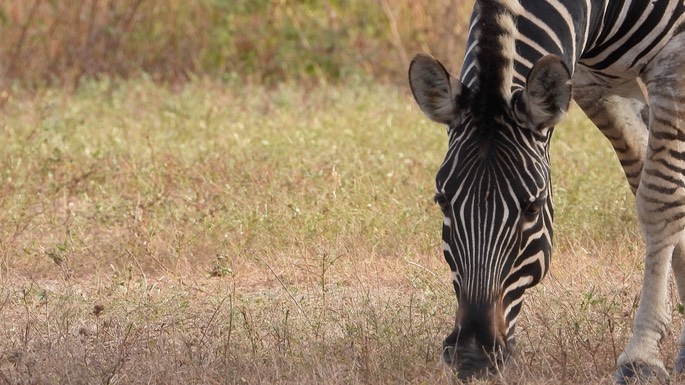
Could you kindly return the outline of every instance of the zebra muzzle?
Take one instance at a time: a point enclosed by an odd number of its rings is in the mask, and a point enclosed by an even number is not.
[[[505,335],[504,319],[502,315],[494,311],[495,306],[470,306],[461,303],[457,315],[456,325],[452,333],[443,341],[443,359],[455,372],[458,378],[467,381],[474,378],[479,379],[497,373],[501,370],[509,355],[509,349]]]

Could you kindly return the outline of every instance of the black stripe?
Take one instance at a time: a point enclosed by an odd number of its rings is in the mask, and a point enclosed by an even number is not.
[[[672,14],[667,24],[667,25],[657,37],[656,39],[653,39],[652,43],[644,50],[637,55],[631,64],[631,67],[635,66],[645,55],[651,52],[658,43],[662,41],[669,32],[675,23],[679,18],[683,11],[683,3],[679,2],[676,8]]]
[[[626,172],[625,174],[627,178],[632,179],[637,177],[641,175],[642,170],[641,169],[638,171],[630,173]]]
[[[652,138],[661,140],[674,141],[685,141],[685,133],[678,131],[674,133],[672,132],[659,131],[655,131],[651,133]],[[657,117],[653,118],[663,124],[666,123],[670,124],[670,121],[661,121],[661,119]]]
[[[625,7],[625,0],[610,0],[604,21],[604,30],[598,39],[601,43],[585,53],[582,57],[587,58],[594,57],[606,51],[619,40],[623,38],[635,25],[648,5],[649,1],[631,1],[629,7],[626,18],[616,34],[610,39],[606,40],[612,28],[616,23],[621,12]]]
[[[664,174],[664,173],[659,170],[655,169],[651,169],[647,168],[648,169],[644,169],[643,173],[644,173],[651,176],[656,177],[666,182],[668,182],[677,186],[681,187],[685,187],[685,182],[681,179],[677,179],[669,175]]]
[[[681,212],[674,215],[672,216],[667,219],[667,222],[673,222],[678,221],[684,218],[685,218],[685,212]]]
[[[620,159],[619,161],[622,167],[624,168],[632,166],[636,164],[641,163],[642,160],[640,159],[631,158],[629,159]]]
[[[663,22],[664,16],[669,2],[665,1],[652,2],[654,8],[649,14],[647,18],[625,43],[617,47],[604,45],[605,49],[610,49],[611,53],[606,58],[600,62],[592,65],[593,69],[603,70],[609,67],[620,59],[635,47],[638,43],[652,32],[659,25]],[[635,15],[635,17],[628,20],[623,24],[619,32],[611,41],[615,43],[633,28],[640,15]],[[645,6],[650,3],[647,1],[634,1],[631,5],[630,10],[634,8],[636,3]],[[670,28],[678,15],[678,13],[673,14],[677,16],[669,20],[670,24],[666,28],[667,32]]]
[[[673,158],[681,161],[685,161],[685,152],[681,151],[671,150],[669,150],[669,155]]]
[[[624,9],[626,0],[612,0],[608,6],[604,18],[601,22],[601,24],[597,24],[598,27],[604,27],[599,36],[595,39],[593,39],[593,42],[598,41],[602,42],[606,40],[611,30],[610,26],[616,25],[619,16],[621,12],[620,11]],[[593,51],[586,52],[589,54],[593,53]],[[597,14],[601,14],[598,11]],[[597,51],[601,53],[601,50]]]
[[[662,194],[666,194],[671,195],[675,193],[681,187],[675,186],[677,187],[666,187],[657,185],[653,183],[643,183],[643,185],[647,188],[651,190],[656,191]]]
[[[666,160],[658,158],[659,159],[655,159],[655,161],[668,169],[672,172],[680,174],[685,174],[685,168],[676,166],[676,165]]]

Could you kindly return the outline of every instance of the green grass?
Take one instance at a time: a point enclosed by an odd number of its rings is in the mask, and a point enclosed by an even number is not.
[[[0,113],[0,308],[0,382],[22,383],[432,384],[449,382],[449,373],[439,360],[441,341],[453,324],[454,301],[447,268],[439,252],[440,212],[432,202],[434,175],[447,147],[444,129],[424,119],[406,91],[358,79],[340,87],[256,86],[195,82],[174,90],[141,80],[88,82],[73,95],[49,88],[34,96],[15,91]],[[551,275],[529,295],[518,326],[520,355],[503,380],[505,384],[609,384],[616,356],[628,338],[641,276],[641,246],[630,193],[609,144],[575,108],[555,132],[552,150],[556,208],[555,252]],[[675,337],[666,338],[664,357],[671,366]]]

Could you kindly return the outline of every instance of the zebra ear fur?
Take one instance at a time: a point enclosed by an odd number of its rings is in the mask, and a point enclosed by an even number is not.
[[[561,58],[555,55],[547,55],[540,59],[533,67],[528,75],[527,82],[522,98],[524,113],[531,125],[536,128],[545,128],[554,126],[561,119],[568,109],[572,95],[571,82],[571,73]]]
[[[456,120],[458,116],[456,104],[456,99],[461,92],[462,86],[460,81],[449,73],[440,62],[428,54],[417,53],[409,66],[409,82],[414,97],[424,114],[432,120],[440,123],[449,124]]]

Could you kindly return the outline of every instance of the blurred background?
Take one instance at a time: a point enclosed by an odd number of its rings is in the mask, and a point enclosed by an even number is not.
[[[0,89],[21,85],[23,89],[57,86],[74,89],[86,78],[149,76],[157,82],[181,83],[200,77],[220,80],[267,84],[284,82],[323,83],[340,82],[351,76],[365,76],[391,83],[404,84],[408,62],[416,51],[430,52],[441,59],[451,71],[457,72],[473,0],[414,1],[410,0],[162,0],[6,0],[0,3]]]

